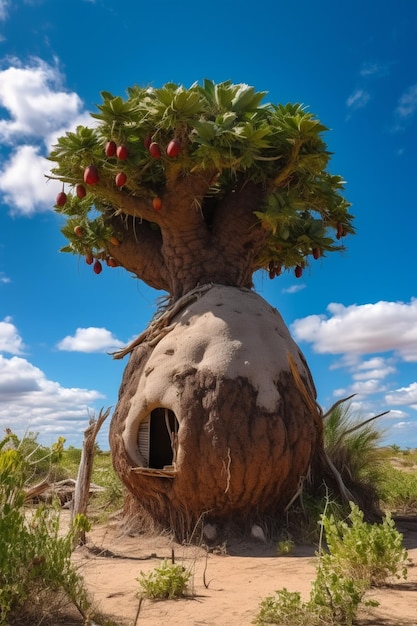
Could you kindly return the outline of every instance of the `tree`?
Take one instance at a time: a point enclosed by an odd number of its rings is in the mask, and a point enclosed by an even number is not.
[[[330,155],[322,136],[327,129],[300,104],[275,105],[262,103],[266,94],[246,85],[205,81],[187,88],[170,83],[160,88],[129,87],[125,100],[104,91],[91,127],[80,127],[60,138],[49,156],[55,164],[51,173],[74,191],[58,194],[56,210],[67,218],[62,231],[69,243],[62,251],[83,255],[99,274],[105,260],[109,266],[122,266],[152,287],[167,293],[167,304],[137,341],[119,356],[131,351],[109,435],[116,470],[147,513],[156,521],[183,534],[203,515],[220,522],[256,512],[263,514],[283,510],[322,446],[322,425],[299,389],[290,361],[315,404],[315,390],[307,364],[278,313],[253,291],[253,273],[265,269],[273,279],[287,269],[299,277],[312,260],[343,249],[341,238],[354,232],[341,177],[327,172]],[[149,382],[156,370],[158,381]]]

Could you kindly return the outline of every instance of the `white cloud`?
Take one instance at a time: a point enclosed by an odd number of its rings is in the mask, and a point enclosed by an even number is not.
[[[74,442],[78,443],[80,431],[88,425],[88,414],[93,403],[104,396],[97,391],[77,388],[64,388],[58,383],[47,379],[42,371],[21,357],[15,356],[9,359],[0,355],[0,424],[2,428],[10,428],[21,437],[27,430],[39,432],[44,440],[48,437],[62,435],[68,438],[74,437]]]
[[[399,118],[403,119],[407,119],[411,117],[416,112],[417,108],[417,84],[411,86],[403,93],[399,99],[397,107],[395,112]]]
[[[8,111],[9,118],[0,120],[0,138],[4,141],[15,142],[18,137],[28,137],[45,138],[56,129],[64,126],[79,115],[82,109],[82,101],[76,93],[65,91],[62,86],[62,77],[58,69],[49,65],[40,59],[34,59],[31,65],[24,66],[17,60],[13,60],[14,65],[0,72],[0,105]]]
[[[90,115],[85,111],[81,100],[77,94],[64,89],[62,77],[57,66],[52,66],[35,57],[29,64],[24,65],[17,59],[9,59],[9,67],[0,71],[0,106],[7,112],[0,121],[0,141],[10,145],[9,157],[3,161],[0,171],[0,190],[3,194],[5,203],[9,205],[11,214],[28,216],[38,211],[52,210],[56,196],[61,187],[61,183],[54,181],[47,182],[45,174],[49,173],[52,165],[45,157],[58,137],[80,125],[93,124]]]
[[[62,189],[62,183],[55,181],[49,181],[44,177],[50,170],[50,164],[40,153],[40,149],[32,145],[24,145],[17,148],[17,149],[0,173],[0,190],[4,195],[4,203],[9,205],[11,214],[29,216],[40,210],[50,210],[54,206],[57,193]]]
[[[304,284],[296,284],[284,289],[282,289],[282,293],[284,293],[291,294],[296,293],[304,289],[307,286]]]
[[[6,275],[5,274],[5,273],[0,271],[0,283],[7,284],[11,282],[10,278]]]
[[[5,352],[16,355],[22,354],[24,349],[24,345],[22,339],[19,334],[10,317],[6,317],[3,321],[0,321],[0,352]]]
[[[417,405],[417,382],[412,382],[409,386],[400,388],[390,393],[385,396],[387,403],[395,405]]]
[[[7,18],[8,12],[9,0],[0,0],[0,20],[4,20]]]
[[[83,352],[87,353],[100,352],[110,352],[119,349],[125,345],[122,342],[115,338],[111,332],[104,328],[88,327],[90,328],[78,328],[76,331],[74,336],[66,336],[58,345],[58,349],[62,350]]]
[[[295,321],[291,327],[294,338],[298,341],[305,341],[311,343],[315,352],[331,354],[369,354],[393,351],[405,361],[417,362],[417,299],[413,298],[409,303],[380,301],[374,304],[344,306],[333,302],[326,307],[330,315],[312,315]]]
[[[374,77],[379,77],[386,76],[389,72],[389,66],[374,61],[372,62],[364,62],[360,71],[360,75],[365,78]]]
[[[356,89],[348,98],[346,102],[347,106],[352,109],[358,109],[363,108],[367,104],[370,99],[370,94],[366,90],[362,89]]]

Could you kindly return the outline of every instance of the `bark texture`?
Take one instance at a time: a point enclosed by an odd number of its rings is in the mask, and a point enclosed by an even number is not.
[[[150,200],[106,189],[108,200],[115,203],[108,208],[107,219],[120,242],[117,246],[108,241],[108,251],[118,262],[153,288],[168,291],[173,302],[198,285],[213,283],[251,288],[253,273],[260,268],[259,256],[268,236],[268,232],[253,213],[262,201],[265,191],[261,186],[248,182],[238,184],[221,198],[207,196],[214,171],[204,171],[168,182],[161,196],[162,210],[154,211]]]
[[[125,485],[155,522],[165,528],[174,529],[179,537],[187,538],[200,518],[217,523],[261,515],[276,515],[282,512],[296,492],[300,481],[307,475],[314,457],[322,448],[321,426],[304,401],[290,368],[289,353],[314,403],[315,391],[311,376],[302,354],[292,339],[279,313],[255,293],[249,290],[215,285],[171,320],[167,332],[158,340],[145,341],[134,348],[124,375],[118,403],[111,423],[110,437],[114,466]],[[155,409],[169,409],[176,417],[179,423],[176,441],[176,455],[172,472],[150,474],[138,447],[138,432],[141,424]]]

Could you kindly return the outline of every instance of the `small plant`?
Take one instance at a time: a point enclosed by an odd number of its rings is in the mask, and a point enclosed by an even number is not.
[[[164,560],[161,565],[147,574],[142,571],[137,579],[142,589],[142,595],[150,599],[155,600],[173,599],[183,597],[186,593],[188,586],[188,582],[191,576],[191,572],[180,565]]]
[[[403,546],[403,536],[395,529],[395,525],[389,512],[384,518],[381,524],[372,524],[365,522],[363,512],[355,505],[351,503],[351,511],[346,521],[336,522],[333,515],[322,517],[322,522],[325,532],[329,555],[324,556],[322,560],[329,556],[340,565],[345,577],[364,580],[368,582],[368,586],[375,586],[385,583],[390,576],[407,578],[407,552]]]
[[[346,520],[337,521],[332,513],[326,517],[326,512],[322,515],[321,522],[322,532],[325,536],[328,551],[324,552],[320,546],[316,571],[316,578],[312,584],[309,601],[304,602],[298,592],[290,592],[285,588],[266,598],[261,602],[259,612],[253,623],[258,625],[269,624],[279,624],[283,626],[329,626],[339,624],[346,626],[351,626],[366,592],[371,586],[383,584],[391,576],[407,578],[407,553],[402,544],[402,535],[395,529],[393,520],[388,514],[381,524],[371,524],[364,522],[362,513],[357,506],[350,503],[351,512]]]
[[[287,555],[291,553],[294,547],[294,542],[290,539],[285,539],[287,540],[282,540],[278,541],[277,547],[277,551],[279,555]]]

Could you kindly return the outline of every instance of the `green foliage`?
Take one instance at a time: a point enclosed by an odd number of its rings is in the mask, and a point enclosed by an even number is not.
[[[70,243],[62,251],[83,255],[92,254],[99,259],[106,258],[108,243],[112,234],[105,215],[117,211],[149,220],[151,200],[162,193],[168,181],[187,176],[210,173],[214,180],[206,195],[219,200],[232,190],[238,181],[253,181],[269,192],[262,205],[253,209],[269,236],[258,261],[260,267],[266,267],[270,261],[287,268],[297,264],[306,265],[313,249],[318,248],[322,254],[343,249],[336,240],[343,235],[354,233],[348,202],[342,196],[344,180],[326,170],[331,155],[323,138],[326,127],[300,104],[276,105],[262,102],[267,92],[255,92],[253,87],[228,81],[218,84],[206,79],[202,85],[195,83],[188,89],[171,82],[160,88],[134,86],[128,89],[126,100],[104,90],[98,112],[90,114],[97,121],[92,129],[81,126],[59,138],[49,157],[56,164],[52,170],[54,177],[74,188],[83,182],[84,169],[93,164],[99,172],[99,182],[88,186],[86,197],[79,198],[76,193],[69,193],[66,205],[54,207],[68,220],[61,230]],[[122,164],[116,157],[107,157],[103,148],[109,140],[127,147],[129,156]],[[166,149],[173,137],[181,144],[180,152],[174,159],[167,156]],[[115,177],[122,167],[128,180],[121,190],[115,183]],[[153,158],[147,149],[151,140],[160,146],[160,158]],[[134,212],[126,208],[126,199],[133,199],[136,203]],[[83,237],[74,234],[74,226],[82,226]]]
[[[23,455],[24,446],[15,447],[19,440],[9,434],[0,444],[0,624],[9,624],[10,617],[22,612],[27,604],[34,606],[37,598],[46,592],[53,594],[61,593],[75,605],[84,616],[90,604],[82,580],[71,563],[71,557],[74,534],[78,531],[78,524],[85,524],[83,519],[76,520],[76,522],[67,534],[60,534],[59,529],[59,509],[43,506],[28,512],[24,507],[25,494],[24,487],[33,470],[33,454]]]
[[[371,586],[382,584],[391,576],[406,578],[407,553],[403,546],[403,536],[395,529],[395,525],[389,513],[384,517],[381,524],[372,524],[365,522],[363,512],[355,505],[351,504],[351,511],[346,521],[336,522],[333,515],[322,517],[322,522],[325,533],[329,554],[324,556],[322,560],[330,557],[339,564],[346,577],[365,580]]]
[[[254,620],[254,624],[276,624],[292,626],[321,626],[341,624],[347,626],[351,626],[366,592],[371,586],[384,584],[390,577],[407,578],[407,553],[402,544],[402,536],[395,528],[391,517],[387,515],[381,524],[370,524],[363,521],[363,513],[351,502],[351,510],[347,520],[337,521],[333,515],[322,515],[321,522],[327,545],[327,551],[320,549],[316,571],[316,577],[312,584],[309,601],[303,601],[299,592],[290,592],[286,589],[277,590],[274,595],[266,598],[261,602],[258,614]]]
[[[294,546],[294,542],[290,539],[284,539],[286,540],[282,540],[278,541],[277,547],[277,551],[279,555],[286,555],[290,554],[293,550]]]
[[[137,579],[142,589],[142,595],[150,599],[154,600],[175,599],[184,596],[187,590],[189,580],[191,576],[191,572],[178,564],[170,563],[165,559],[162,564],[147,574],[142,571]]]
[[[386,463],[381,472],[381,479],[378,485],[378,494],[383,504],[387,509],[405,513],[417,510],[417,475],[415,472],[411,473],[394,468],[390,463]]]

